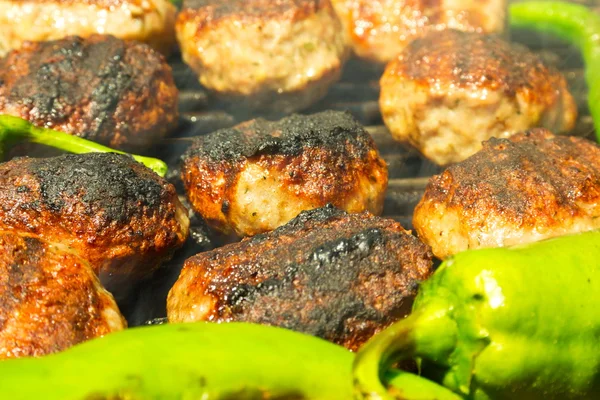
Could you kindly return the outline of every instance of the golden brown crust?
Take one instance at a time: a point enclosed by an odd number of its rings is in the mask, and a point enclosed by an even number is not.
[[[311,208],[322,207],[328,202],[352,212],[361,212],[368,208],[374,214],[382,213],[384,193],[387,187],[387,166],[380,156],[372,139],[360,124],[347,113],[329,111],[307,116],[293,115],[276,122],[257,119],[197,139],[184,156],[182,176],[188,198],[196,211],[205,218],[212,227],[226,233],[237,230],[234,218],[228,211],[238,208],[237,204],[246,200],[238,196],[240,174],[251,164],[259,166],[268,175],[277,177],[276,185],[291,202],[309,204]],[[378,195],[358,206],[348,206],[362,189],[359,182],[362,177],[380,189]],[[251,235],[267,231],[258,226],[251,231],[238,232],[238,234]]]
[[[179,279],[169,293],[167,309],[170,322],[205,320],[218,322],[243,321],[280,326],[318,336],[355,350],[371,336],[408,313],[419,283],[428,277],[432,270],[431,254],[428,248],[407,232],[395,221],[372,216],[368,213],[347,214],[331,206],[304,212],[289,223],[272,232],[194,256],[186,261]]]
[[[215,0],[184,0],[182,10],[178,16],[177,22],[178,26],[192,20],[197,24],[197,32],[207,29],[223,20],[230,19],[238,20],[242,23],[253,20],[263,20],[282,19],[294,21],[304,19],[322,9],[326,8],[331,9],[330,1],[322,0],[231,0],[227,1]]]
[[[178,248],[182,245],[188,234],[187,215],[179,201],[174,187],[147,168],[124,155],[92,153],[79,155],[68,155],[44,159],[23,158],[10,161],[0,165],[0,228],[30,233],[52,242],[63,243],[71,247],[82,257],[91,262],[105,285],[126,278],[136,279],[152,272]]]
[[[60,351],[79,343],[124,328],[126,324],[111,295],[102,288],[90,265],[82,259],[64,249],[25,235],[19,235],[13,232],[1,231],[0,239],[0,359],[30,356],[39,356]]]
[[[472,90],[487,90],[501,92],[513,98],[518,92],[527,102],[541,103],[550,106],[556,103],[561,91],[568,92],[565,79],[559,71],[552,67],[544,64],[540,58],[522,45],[508,42],[497,36],[449,30],[429,34],[412,42],[395,60],[389,63],[380,84],[385,85],[390,80],[410,80],[419,85],[430,87],[439,87],[440,92],[446,87],[450,86]]]
[[[60,130],[117,148],[129,150],[148,147],[175,128],[178,120],[177,101],[178,92],[173,79],[171,69],[162,56],[146,45],[131,41],[124,41],[108,35],[94,35],[89,38],[70,37],[60,40],[44,42],[28,42],[21,49],[12,51],[0,60],[0,113],[14,115],[28,120],[37,125]]]
[[[62,5],[67,6],[78,4],[82,4],[91,5],[101,8],[109,9],[120,6],[125,5],[130,5],[137,6],[141,8],[143,4],[144,0],[10,0],[17,4],[29,4],[33,5],[43,3],[43,4],[50,3],[54,3]]]
[[[593,226],[600,213],[600,146],[582,138],[555,136],[545,129],[534,129],[527,132],[517,134],[507,139],[491,139],[484,143],[482,150],[464,161],[448,168],[441,174],[432,178],[422,199],[415,209],[414,226],[421,237],[432,245],[437,256],[443,257],[449,254],[446,250],[442,255],[433,243],[441,236],[464,235],[470,237],[498,236],[494,240],[501,244],[508,238],[525,241],[527,237],[537,238],[548,237],[563,231],[575,231]],[[457,215],[454,225],[446,227],[447,232],[439,232],[431,230],[433,218],[440,218],[440,213]],[[480,244],[488,248],[491,242]]]

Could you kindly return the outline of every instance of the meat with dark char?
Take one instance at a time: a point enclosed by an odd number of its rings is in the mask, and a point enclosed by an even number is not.
[[[169,293],[167,304],[169,322],[188,322],[204,320],[216,322],[243,321],[278,326],[314,335],[355,350],[374,334],[409,313],[420,282],[426,279],[432,271],[432,255],[428,247],[394,221],[374,216],[368,213],[348,214],[330,205],[321,208],[303,212],[287,224],[269,233],[259,235],[207,252],[201,253],[187,260],[179,278]]]
[[[128,277],[134,279],[149,275],[165,260],[171,257],[174,251],[181,246],[187,237],[189,223],[187,212],[178,199],[174,186],[128,156],[111,153],[91,153],[78,155],[66,155],[47,159],[24,158],[15,159],[0,165],[0,229],[30,233],[51,242],[61,243],[70,247],[94,266],[102,281],[112,291],[111,283]]]
[[[64,350],[78,343],[124,329],[126,324],[111,294],[102,287],[92,268],[87,262],[76,255],[65,245],[58,243],[49,243],[28,235],[5,231],[0,231],[0,359],[33,356],[39,356]]]
[[[350,212],[361,212],[367,210],[375,214],[381,214],[387,183],[387,166],[380,156],[372,139],[362,126],[349,113],[328,111],[307,116],[293,115],[276,122],[258,119],[197,138],[183,158],[182,177],[188,197],[195,210],[214,228],[225,233],[233,232],[240,236],[248,236],[272,230],[292,219],[304,210],[316,208],[331,203]]]
[[[541,128],[517,134],[507,139],[493,138],[483,144],[483,149],[471,157],[446,169],[442,174],[433,177],[414,213],[413,224],[421,239],[431,246],[435,255],[441,259],[468,249],[506,246],[526,243],[562,235],[600,228],[600,146],[583,138],[556,136],[547,130]]]
[[[410,43],[396,59],[389,63],[380,81],[381,91],[379,103],[384,121],[395,139],[411,143],[428,158],[442,166],[461,161],[481,149],[481,142],[492,137],[507,137],[517,132],[537,127],[544,127],[558,133],[567,132],[574,127],[577,116],[576,104],[568,89],[566,79],[557,69],[543,62],[541,58],[523,46],[508,42],[496,36],[450,30],[428,34]]]
[[[26,43],[21,49],[12,51],[0,60],[0,113],[24,118],[37,126],[53,128],[116,148],[137,151],[154,144],[177,126],[178,118],[177,103],[178,92],[174,82],[171,69],[162,56],[147,45],[131,41],[124,41],[107,35],[94,35],[89,38],[70,37],[55,41]]]

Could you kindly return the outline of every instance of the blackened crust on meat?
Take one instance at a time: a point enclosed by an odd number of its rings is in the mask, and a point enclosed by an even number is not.
[[[348,214],[329,206],[321,209],[305,211],[287,225],[265,234],[195,256],[187,260],[179,280],[169,294],[168,313],[170,321],[189,321],[199,319],[215,321],[244,321],[279,326],[321,337],[355,350],[371,336],[408,313],[420,282],[431,274],[432,256],[428,248],[393,220],[382,219],[367,213]],[[214,306],[204,315],[194,315],[194,309],[208,301]]]
[[[141,174],[130,167],[136,163],[130,156],[98,153],[85,157],[74,155],[67,155],[38,161],[34,160],[30,163],[31,172],[39,183],[42,203],[40,205],[56,213],[62,213],[67,205],[64,198],[71,198],[77,196],[87,215],[94,216],[99,212],[103,212],[109,224],[113,222],[124,223],[133,215],[141,215],[144,208],[158,208],[166,195],[166,188],[154,177],[150,174]]]
[[[135,279],[149,274],[182,245],[187,236],[189,223],[186,211],[179,201],[174,186],[129,156],[111,153],[90,153],[77,155],[70,154],[52,158],[39,159],[31,158],[18,158],[0,165],[0,228],[36,235],[48,241],[62,243],[71,247],[83,258],[91,262],[97,273],[115,280],[122,278]],[[104,285],[109,282],[102,277]]]
[[[219,130],[209,135],[196,138],[194,143],[184,156],[184,160],[194,157],[208,158],[214,162],[233,161],[263,155],[280,155],[295,156],[301,153],[305,148],[319,148],[340,154],[347,152],[348,144],[352,144],[353,157],[364,157],[373,147],[373,141],[359,122],[348,112],[326,111],[307,116],[295,114],[275,122],[265,120],[261,118],[249,121],[228,129]]]
[[[9,53],[0,62],[0,112],[6,113],[24,118],[39,126],[50,127],[119,148],[132,148],[149,146],[173,129],[177,122],[177,92],[170,68],[161,55],[146,45],[131,41],[123,41],[111,36],[95,35],[87,39],[71,37],[55,41],[27,43],[23,48]]]

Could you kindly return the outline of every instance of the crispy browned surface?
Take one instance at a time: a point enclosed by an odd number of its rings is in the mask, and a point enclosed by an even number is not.
[[[125,328],[126,323],[120,313],[112,296],[102,288],[90,265],[64,248],[41,241],[36,238],[18,235],[13,232],[1,231],[0,239],[0,359],[30,356],[39,356],[60,351],[81,342]]]
[[[365,210],[378,214],[382,213],[384,196],[387,186],[387,166],[380,156],[372,139],[360,124],[348,113],[328,111],[308,116],[293,115],[276,122],[257,119],[198,138],[184,156],[182,175],[188,197],[196,211],[204,217],[211,226],[225,233],[235,232],[239,235],[251,235],[271,230],[295,217],[301,211],[318,207],[331,203],[350,212],[361,212]],[[277,198],[282,201],[277,205],[252,211],[245,205],[256,201],[257,191],[268,191],[273,201]],[[252,168],[263,175],[264,183],[249,182],[244,173]],[[279,219],[271,214],[278,210],[283,215]],[[241,223],[250,218],[255,217],[257,222]],[[257,214],[251,216],[243,215],[246,211]]]
[[[167,308],[169,320],[173,322],[188,322],[202,320],[225,322],[232,321],[244,321],[279,326],[315,335],[355,350],[371,336],[408,313],[420,282],[427,278],[431,272],[432,263],[429,249],[393,220],[379,218],[367,213],[349,214],[330,206],[304,212],[288,224],[268,234],[260,235],[204,253],[199,254],[187,260],[179,278],[169,294]]]
[[[335,9],[346,28],[347,33],[356,53],[362,57],[383,63],[390,61],[412,41],[422,35],[431,32],[438,32],[448,28],[471,32],[494,32],[499,33],[504,30],[507,0],[455,0],[451,1],[431,0],[332,0]]]
[[[287,19],[296,20],[305,18],[310,15],[325,7],[331,8],[330,2],[321,0],[231,0],[227,1],[217,0],[184,0],[182,10],[178,16],[177,25],[193,19],[197,25],[197,31],[199,32],[216,24],[225,19],[235,19],[241,22],[250,20],[277,19]]]
[[[131,41],[123,41],[111,36],[95,35],[87,39],[71,37],[55,41],[29,43],[0,59],[0,112],[24,118],[39,126],[50,127],[121,149],[137,149],[149,146],[169,133],[177,125],[177,92],[170,68],[163,57],[146,45]]]
[[[414,41],[393,61],[388,64],[385,75],[388,79],[402,80],[409,79],[420,85],[454,86],[467,89],[487,89],[493,91],[500,91],[513,98],[518,92],[525,96],[526,101],[543,103],[549,106],[555,103],[559,95],[558,89],[566,90],[566,81],[560,72],[554,68],[543,63],[539,57],[522,45],[509,42],[497,36],[451,30],[432,33]]]
[[[528,132],[516,134],[509,139],[491,139],[484,143],[483,149],[470,158],[447,169],[441,174],[432,178],[421,201],[415,211],[413,223],[420,237],[432,246],[434,253],[441,258],[469,248],[498,246],[532,241],[567,233],[597,228],[600,224],[600,146],[582,138],[555,136],[545,129],[535,129]],[[443,225],[438,222],[451,215],[453,223]]]
[[[0,165],[0,228],[30,233],[52,242],[62,243],[71,247],[83,258],[91,262],[105,285],[110,285],[112,281],[127,277],[136,278],[149,274],[182,245],[188,235],[188,224],[187,213],[179,201],[173,186],[150,170],[125,155],[91,153],[79,155],[68,155],[45,159],[22,158],[13,160]]]

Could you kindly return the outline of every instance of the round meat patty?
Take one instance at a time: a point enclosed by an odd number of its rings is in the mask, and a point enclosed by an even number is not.
[[[243,321],[278,326],[314,335],[355,350],[373,335],[409,313],[419,284],[432,274],[432,255],[428,247],[394,221],[373,216],[367,212],[359,214],[348,214],[331,206],[303,212],[298,217],[274,231],[196,255],[186,261],[180,277],[169,293],[167,304],[168,322],[189,322],[205,320],[215,322]]]
[[[85,261],[72,253],[72,249],[60,244],[51,244],[30,236],[7,231],[0,231],[0,359],[33,356],[39,356],[64,350],[78,343],[124,329],[126,324],[111,294],[102,287],[91,266]]]
[[[146,45],[131,41],[123,41],[111,36],[95,35],[89,38],[71,37],[56,41],[27,43],[20,49],[13,51],[0,60],[0,114],[7,114],[23,118],[38,126],[60,130],[119,149],[136,151],[154,144],[178,125],[178,92],[174,82],[171,70],[164,57]]]
[[[501,33],[505,29],[507,13],[507,0],[346,0],[332,0],[335,9],[344,25],[355,53],[361,57],[381,63],[385,63],[393,59],[414,39],[428,32],[436,32],[449,28],[470,32]]]
[[[422,199],[417,206],[414,213],[413,224],[421,239],[431,246],[435,255],[441,259],[468,249],[506,246],[531,242],[562,235],[600,228],[600,146],[582,138],[557,136],[542,128],[517,134],[508,139],[493,138],[484,143],[482,150],[464,161],[448,168],[441,174],[432,178]]]
[[[329,202],[349,212],[370,211],[376,215],[382,212],[388,176],[385,161],[380,157],[374,142],[367,132],[349,113],[328,111],[307,116],[293,115],[276,122],[257,119],[198,138],[185,154],[182,169],[182,177],[188,198],[196,211],[214,228],[226,234],[234,233],[240,236],[248,236],[272,230],[294,218],[300,211],[321,207]]]
[[[509,43],[498,37],[447,30],[442,32],[428,35],[411,43],[397,59],[389,63],[381,80],[380,108],[385,123],[395,139],[409,142],[435,163],[445,165],[463,160],[481,149],[481,142],[492,137],[507,137],[517,132],[536,127],[544,127],[558,133],[571,130],[575,125],[577,114],[576,104],[567,87],[566,80],[558,70],[544,64],[537,56],[521,45]]]
[[[176,249],[182,246],[188,235],[189,221],[187,211],[179,201],[174,186],[128,156],[115,154],[90,153],[78,155],[67,155],[45,159],[21,158],[0,164],[0,229],[29,233],[51,242],[62,243],[70,247],[93,265],[103,284],[114,293],[118,283],[127,282],[149,275],[164,261],[170,258]]]
[[[350,53],[345,41],[341,23],[335,14],[329,0],[184,0],[182,10],[177,19],[176,30],[183,58],[199,76],[200,81],[205,87],[234,98],[246,97],[246,106],[262,111],[266,108],[287,113],[304,108],[323,96],[331,84],[339,78],[341,68]]]
[[[55,40],[74,35],[88,38],[94,34],[108,34],[127,40],[135,40],[147,43],[163,53],[169,53],[176,42],[174,28],[177,8],[168,0],[0,0],[0,56],[11,50],[20,48],[26,41],[40,41]]]

